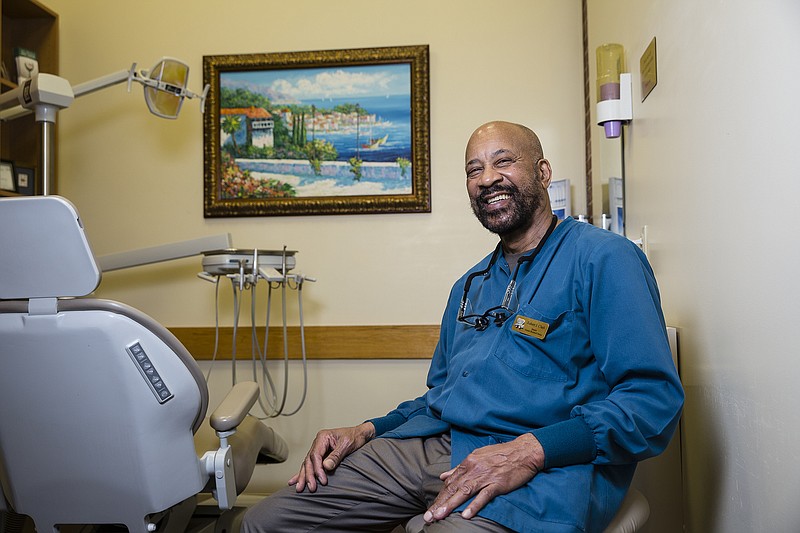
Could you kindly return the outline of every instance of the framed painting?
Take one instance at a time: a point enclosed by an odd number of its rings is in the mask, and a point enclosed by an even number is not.
[[[262,54],[203,56],[204,83],[209,85],[204,118],[204,216],[213,217],[430,212],[429,69],[428,45]]]

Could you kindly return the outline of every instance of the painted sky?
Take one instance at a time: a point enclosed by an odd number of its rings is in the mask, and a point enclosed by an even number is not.
[[[369,96],[408,95],[410,91],[410,64],[405,64],[388,65],[316,68],[312,69],[293,69],[227,72],[221,73],[221,82],[223,86],[232,88],[258,86],[274,95],[279,95],[285,102],[274,100],[274,103],[288,103],[292,101],[302,101],[308,99],[324,99],[345,96]]]

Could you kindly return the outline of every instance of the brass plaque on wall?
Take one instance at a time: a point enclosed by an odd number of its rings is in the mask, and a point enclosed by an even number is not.
[[[642,56],[640,60],[640,70],[642,102],[646,99],[657,83],[657,69],[656,46],[656,38],[654,37]]]

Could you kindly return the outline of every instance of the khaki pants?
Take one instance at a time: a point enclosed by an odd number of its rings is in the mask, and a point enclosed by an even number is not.
[[[242,533],[321,532],[390,532],[397,526],[405,523],[414,516],[424,513],[433,502],[443,485],[438,475],[450,468],[450,435],[438,437],[407,439],[374,439],[344,460],[334,473],[328,474],[328,485],[319,485],[316,492],[297,493],[293,487],[286,487],[248,510],[242,526]],[[492,521],[478,517],[466,521],[457,513],[447,519],[416,530],[436,532],[507,532],[512,531]],[[414,523],[422,523],[418,518]]]

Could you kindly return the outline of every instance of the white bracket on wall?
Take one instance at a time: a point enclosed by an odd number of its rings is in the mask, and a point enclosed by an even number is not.
[[[641,229],[639,239],[629,239],[639,247],[649,259],[649,246],[647,234],[647,225],[643,225]]]

